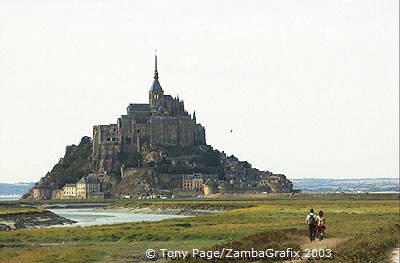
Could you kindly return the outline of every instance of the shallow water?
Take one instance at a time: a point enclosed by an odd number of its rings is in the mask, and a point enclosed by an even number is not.
[[[94,208],[69,208],[65,209],[47,209],[56,214],[71,220],[77,221],[77,223],[70,225],[65,226],[85,226],[102,225],[111,224],[132,222],[151,221],[160,221],[165,219],[176,218],[182,218],[187,216],[177,215],[171,215],[149,214],[134,214],[126,213],[110,212],[97,210]]]

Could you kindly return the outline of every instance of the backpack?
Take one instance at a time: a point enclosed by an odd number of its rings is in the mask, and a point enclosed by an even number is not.
[[[316,224],[316,219],[315,215],[310,215],[308,221],[308,225],[313,226],[317,225]]]

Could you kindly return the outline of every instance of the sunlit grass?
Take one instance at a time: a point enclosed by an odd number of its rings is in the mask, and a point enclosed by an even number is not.
[[[158,222],[141,222],[102,226],[36,229],[30,230],[19,230],[0,233],[0,253],[8,256],[0,258],[0,262],[46,262],[41,260],[48,254],[58,262],[89,262],[93,261],[110,260],[117,255],[128,255],[143,254],[146,247],[189,248],[195,244],[207,247],[243,239],[261,232],[294,229],[304,232],[304,220],[306,215],[311,207],[317,211],[324,210],[327,220],[326,236],[342,239],[347,239],[362,233],[366,235],[375,233],[379,227],[392,227],[399,217],[399,200],[371,200],[331,198],[288,199],[272,199],[232,200],[199,200],[131,202],[127,201],[115,202],[113,206],[135,207],[139,206],[209,208],[214,209],[227,209],[228,211],[217,214],[166,220]],[[54,247],[25,247],[29,245],[45,245],[47,244],[60,244]],[[73,252],[83,256],[70,259],[69,255]],[[393,235],[388,235],[385,240],[392,240]],[[371,241],[371,246],[381,246]],[[349,250],[341,249],[342,254]],[[102,249],[105,245],[109,249]],[[130,250],[125,249],[129,246]]]

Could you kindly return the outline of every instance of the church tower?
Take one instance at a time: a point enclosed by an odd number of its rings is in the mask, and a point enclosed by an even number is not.
[[[149,102],[151,106],[156,106],[162,104],[164,93],[159,82],[158,78],[157,59],[157,55],[155,55],[155,66],[154,79],[153,83],[149,92]]]

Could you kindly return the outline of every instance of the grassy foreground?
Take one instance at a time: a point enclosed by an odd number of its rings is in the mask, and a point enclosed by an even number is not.
[[[329,196],[329,198],[312,196],[308,198],[304,196],[300,199],[281,197],[245,200],[197,200],[138,202],[131,201],[115,202],[113,206],[145,206],[209,208],[213,210],[220,208],[231,209],[223,213],[210,215],[167,220],[159,222],[151,222],[129,223],[105,226],[61,228],[53,228],[0,232],[0,263],[68,262],[72,263],[89,262],[149,262],[144,256],[146,249],[151,248],[157,251],[161,248],[173,250],[187,250],[207,248],[217,248],[225,246],[240,249],[249,249],[253,247],[258,249],[291,247],[297,249],[304,248],[305,241],[304,219],[310,207],[318,211],[324,210],[327,220],[326,241],[334,240],[330,247],[335,255],[333,262],[384,262],[389,250],[398,244],[399,228],[399,200],[380,196],[379,198],[348,198]]]

